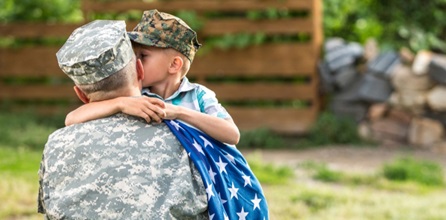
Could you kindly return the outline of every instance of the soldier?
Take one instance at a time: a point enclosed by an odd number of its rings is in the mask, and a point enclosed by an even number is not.
[[[148,124],[143,119],[119,113],[112,116],[62,128],[51,134],[45,146],[39,171],[39,182],[38,211],[48,219],[208,219],[207,208],[207,195],[200,176],[184,149],[165,124]],[[135,58],[126,30],[124,21],[112,21],[98,20],[85,25],[75,30],[56,55],[60,67],[75,83],[75,92],[83,102],[95,102],[122,96],[141,96],[141,81],[144,77],[144,71],[141,62]],[[157,100],[151,100],[155,113]]]
[[[142,62],[146,75],[143,84],[143,94],[152,97],[157,97],[165,101],[164,112],[158,114],[152,113],[155,117],[148,117],[147,113],[151,113],[152,107],[145,100],[128,98],[120,98],[115,101],[111,100],[84,105],[68,114],[66,120],[67,125],[82,122],[116,113],[120,111],[136,116],[142,117],[149,121],[160,121],[160,119],[176,119],[181,120],[199,129],[218,141],[233,145],[238,144],[240,137],[240,132],[229,113],[219,102],[214,91],[198,83],[191,83],[186,76],[191,66],[194,57],[201,45],[198,41],[196,32],[189,27],[183,20],[170,14],[153,9],[144,12],[140,21],[133,31],[128,33],[137,56]],[[121,105],[125,102],[129,105]]]

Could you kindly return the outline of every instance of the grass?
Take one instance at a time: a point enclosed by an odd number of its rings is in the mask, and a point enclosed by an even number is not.
[[[414,220],[436,220],[444,219],[444,211],[446,207],[445,185],[442,167],[429,161],[418,161],[411,158],[401,158],[387,164],[372,174],[355,173],[343,172],[331,169],[328,165],[311,161],[304,162],[293,167],[266,163],[260,159],[261,155],[255,154],[247,159],[251,168],[261,182],[270,208],[271,219],[276,220],[324,219],[345,220],[385,220],[389,219]],[[0,130],[0,134],[9,137],[0,139],[0,177],[0,202],[0,219],[13,220],[43,219],[41,215],[36,213],[37,203],[38,178],[37,174],[43,146],[49,133],[55,129],[60,122],[39,120],[29,116],[20,116],[9,114],[0,114],[0,123],[9,125],[7,130],[4,125]]]
[[[444,210],[446,206],[445,187],[422,184],[412,181],[395,181],[385,178],[381,170],[377,170],[375,174],[357,174],[332,170],[324,164],[308,161],[294,168],[265,163],[259,160],[257,156],[247,158],[252,169],[261,182],[269,204],[271,219],[283,220],[316,219],[358,219],[362,220],[389,219],[437,220],[444,219]],[[42,219],[41,215],[36,213],[36,202],[38,182],[37,172],[42,151],[7,147],[2,146],[0,150],[0,175],[7,178],[0,178],[0,200],[3,201],[0,207],[0,219]],[[335,174],[341,177],[333,178]],[[322,175],[318,172],[326,174]]]
[[[0,219],[42,219],[41,215],[37,214],[37,201],[38,181],[38,177],[37,173],[41,156],[41,152],[36,150],[31,150],[24,148],[17,148],[15,149],[9,146],[0,146],[0,176],[3,176],[0,179],[0,201],[2,201],[2,205],[0,207]]]

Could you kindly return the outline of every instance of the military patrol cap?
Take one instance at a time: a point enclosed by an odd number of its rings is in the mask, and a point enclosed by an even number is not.
[[[126,25],[124,21],[100,20],[96,20],[78,28],[71,34],[66,42],[56,54],[59,65],[63,72],[67,74],[77,85],[81,85],[92,84],[108,77],[112,75],[126,66],[132,58],[133,54],[131,43],[126,31]]]
[[[177,17],[170,14],[158,11],[155,9],[153,10],[144,11],[143,15],[140,21],[132,31],[128,33],[131,40],[142,45],[164,48],[172,48],[185,55],[192,63],[195,54],[201,45],[198,41],[196,32],[189,27],[184,21]]]

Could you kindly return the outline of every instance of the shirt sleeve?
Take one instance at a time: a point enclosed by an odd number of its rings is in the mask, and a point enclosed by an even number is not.
[[[204,86],[200,85],[197,89],[197,99],[200,107],[200,111],[209,115],[211,115],[224,119],[232,119],[230,115],[222,105],[221,105],[216,97],[216,93]]]

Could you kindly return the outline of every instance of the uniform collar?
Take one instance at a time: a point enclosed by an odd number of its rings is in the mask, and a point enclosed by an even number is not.
[[[197,85],[193,83],[190,83],[187,77],[184,77],[181,82],[179,89],[172,95],[166,99],[164,100],[167,101],[171,100],[175,98],[179,95],[179,94],[193,90],[197,87]],[[157,94],[153,93],[150,91],[150,87],[146,87],[142,89],[142,94],[151,97],[156,97],[161,99],[162,100],[163,100],[162,97]]]

